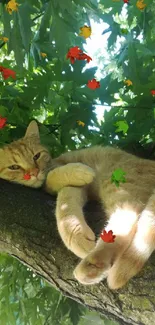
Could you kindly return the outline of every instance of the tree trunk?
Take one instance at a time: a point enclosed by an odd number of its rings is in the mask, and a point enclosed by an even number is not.
[[[155,324],[155,259],[153,255],[143,270],[137,277],[133,278],[125,288],[117,291],[112,291],[108,289],[106,281],[94,286],[88,286],[80,285],[73,277],[72,272],[79,259],[66,249],[61,240],[56,228],[56,223],[54,214],[55,208],[55,198],[45,193],[40,190],[36,190],[16,185],[0,180],[0,186],[1,190],[0,199],[0,204],[1,208],[0,215],[0,250],[8,253],[16,257],[23,263],[27,264],[32,270],[50,283],[64,294],[84,305],[99,312],[108,318],[117,321],[122,325],[132,324],[133,325],[151,325]],[[95,202],[87,204],[85,211],[88,222],[92,228],[97,232],[103,227],[103,212],[100,206]]]

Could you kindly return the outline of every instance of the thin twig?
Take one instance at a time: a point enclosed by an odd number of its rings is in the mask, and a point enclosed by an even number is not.
[[[45,12],[41,13],[32,19],[32,21],[34,21],[41,17],[41,16],[45,14],[43,13]]]
[[[2,42],[4,43],[0,44],[0,48],[2,48],[6,43],[7,42]]]

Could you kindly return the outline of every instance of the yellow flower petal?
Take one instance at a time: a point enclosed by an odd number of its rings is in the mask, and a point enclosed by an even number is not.
[[[7,10],[9,14],[12,14],[13,11],[18,11],[18,8],[19,4],[15,1],[17,0],[10,0],[6,6],[6,10]]]
[[[85,123],[79,120],[77,122],[78,125],[84,127],[85,125]]]
[[[90,36],[92,32],[91,27],[85,25],[79,29],[82,31],[79,33],[79,36],[83,36],[85,39],[89,37],[90,37]]]
[[[0,37],[0,38],[3,42],[7,42],[9,39],[10,38],[4,37]]]
[[[43,52],[40,52],[40,53],[43,58],[47,57],[47,54]]]
[[[139,10],[143,10],[146,6],[146,4],[142,2],[144,2],[144,0],[138,0],[136,4],[136,5]]]
[[[123,82],[128,86],[132,85],[133,84],[131,80],[128,79]]]

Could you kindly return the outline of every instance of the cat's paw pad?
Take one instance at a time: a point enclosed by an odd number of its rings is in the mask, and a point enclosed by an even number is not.
[[[94,257],[96,256],[88,256],[78,264],[74,271],[74,275],[77,280],[81,283],[87,285],[96,284],[103,280],[107,276],[107,272],[110,266],[109,264],[104,263],[104,261],[97,260],[99,259]]]
[[[80,163],[78,163],[73,165],[73,171],[76,176],[76,181],[78,186],[80,186],[88,184],[92,182],[95,176],[95,174],[94,170],[90,167]]]

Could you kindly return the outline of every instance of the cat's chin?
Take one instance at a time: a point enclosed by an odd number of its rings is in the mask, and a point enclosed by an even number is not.
[[[25,181],[24,183],[24,181],[19,184],[21,184],[28,187],[35,188],[39,188],[43,185],[44,181],[45,180],[40,181],[42,180],[37,180],[33,181]]]
[[[45,180],[45,176],[43,174],[39,175],[37,177],[33,176],[32,176],[30,180],[28,180],[22,181],[22,184],[26,186],[36,188],[40,188],[43,184]]]
[[[37,179],[32,181],[31,179],[31,181],[27,180],[28,181],[24,180],[20,180],[22,181],[16,180],[9,180],[5,178],[1,178],[12,183],[14,183],[22,185],[28,187],[34,188],[38,188],[42,187],[43,183],[44,183],[44,179],[42,180],[37,180]]]
[[[30,186],[34,188],[39,188],[43,185],[44,181],[39,181],[35,182],[35,183]]]

